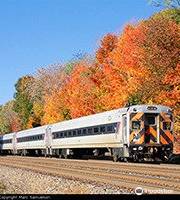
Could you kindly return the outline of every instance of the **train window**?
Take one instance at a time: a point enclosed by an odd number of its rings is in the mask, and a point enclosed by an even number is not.
[[[92,128],[88,128],[88,134],[92,134]]]
[[[68,133],[69,138],[70,137],[72,136],[72,132],[70,130]]]
[[[139,121],[132,121],[132,129],[135,130],[139,130],[141,125],[141,122]]]
[[[67,132],[64,132],[64,137],[67,137]]]
[[[80,129],[77,131],[79,136],[80,134],[81,136],[81,129]]]
[[[76,136],[76,130],[73,130],[73,136]]]
[[[86,129],[83,129],[83,135],[86,135],[87,131]]]
[[[99,131],[99,127],[94,127],[94,132],[96,135]]]
[[[171,130],[171,122],[163,122],[163,130]]]
[[[112,133],[115,132],[115,127],[112,126],[114,125],[108,125],[107,127],[107,131],[108,133]]]
[[[149,116],[148,115],[147,120],[148,125],[155,125],[155,117],[153,116]]]
[[[100,132],[103,133],[105,133],[105,126],[101,126],[100,128]]]

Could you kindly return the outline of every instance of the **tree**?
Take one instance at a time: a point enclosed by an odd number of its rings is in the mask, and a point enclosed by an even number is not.
[[[141,62],[148,72],[149,75],[147,80],[139,86],[137,94],[136,91],[131,98],[140,99],[141,103],[146,103],[155,102],[155,99],[164,88],[165,86],[163,80],[165,76],[169,70],[174,70],[178,62],[179,48],[178,40],[179,36],[179,26],[173,21],[171,19],[165,18],[162,16],[157,18],[157,15],[155,18],[151,18],[142,23],[142,31],[144,32],[145,38],[144,42],[142,42],[142,51],[141,56],[142,54]]]
[[[18,115],[14,110],[14,101],[10,101],[8,102],[3,106],[1,106],[0,111],[0,132],[3,133],[8,133],[15,132],[21,130],[21,121]]]
[[[169,20],[171,20],[177,23],[178,25],[180,22],[180,9],[164,9],[166,10],[162,10],[161,12],[155,14],[150,18],[156,19],[156,18],[158,19],[165,18]]]
[[[112,51],[116,48],[118,40],[118,37],[116,35],[112,34],[108,33],[110,34],[105,35],[101,41],[100,46],[96,52],[96,57],[98,64],[100,64],[104,66],[104,65],[108,65],[110,63],[109,56]]]
[[[116,108],[125,106],[127,104],[128,98],[130,94],[135,92],[139,84],[141,84],[143,79],[145,80],[147,73],[144,73],[145,70],[140,62],[143,55],[141,45],[144,40],[144,36],[140,25],[136,26],[131,25],[127,25],[124,29],[122,34],[118,37],[109,35],[105,36],[101,42],[100,50],[98,48],[96,55],[97,61],[97,65],[101,66],[101,70],[99,70],[99,73],[103,74],[101,78],[101,83],[99,87],[100,99],[101,103],[100,103],[103,110],[108,110]]]
[[[32,111],[33,105],[30,99],[30,95],[27,89],[28,89],[30,84],[31,86],[34,79],[32,76],[25,76],[21,78],[20,78],[17,82],[15,86],[16,91],[14,97],[15,101],[14,102],[14,111],[17,113],[20,118],[22,122],[22,128],[25,129],[27,128],[27,124],[31,115],[32,115]]]
[[[95,84],[92,78],[91,79],[92,73],[91,69],[92,65],[91,60],[84,59],[77,63],[76,65],[72,71],[72,72],[68,78],[67,82],[64,87],[64,96],[66,107],[69,109],[71,117],[74,118],[78,117],[95,113],[96,96],[95,95]]]
[[[179,8],[180,6],[180,0],[149,0],[150,3],[154,6],[159,7],[164,6],[162,7],[175,8]]]

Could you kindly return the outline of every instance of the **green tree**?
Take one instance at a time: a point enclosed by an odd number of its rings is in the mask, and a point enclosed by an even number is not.
[[[14,111],[18,114],[22,121],[22,129],[26,129],[27,128],[27,124],[31,115],[33,114],[33,104],[31,100],[30,101],[30,96],[28,91],[29,85],[31,85],[33,82],[34,78],[31,76],[25,76],[21,78],[20,78],[15,85],[16,93],[15,91],[14,100],[15,98],[14,107]]]
[[[164,9],[166,10],[162,10],[162,11],[155,14],[150,18],[157,19],[161,19],[162,17],[168,19],[169,19],[177,23],[178,25],[180,22],[180,9]]]
[[[161,6],[168,8],[179,8],[180,6],[180,0],[149,0],[150,3],[154,6],[159,7],[163,7]]]

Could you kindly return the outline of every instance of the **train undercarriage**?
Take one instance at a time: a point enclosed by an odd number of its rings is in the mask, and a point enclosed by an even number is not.
[[[152,161],[152,162],[156,161],[165,162],[169,159],[173,152],[173,148],[172,144],[167,144],[169,145],[130,145],[129,147],[125,148],[76,148],[70,149],[66,148],[62,149],[54,149],[50,148],[42,149],[20,149],[15,151],[9,150],[1,150],[0,154],[3,155],[7,155],[7,154],[11,155],[32,156],[59,157],[57,158],[72,159],[92,158],[103,159],[110,159],[114,161],[115,162],[119,161],[123,161],[128,162],[126,161],[135,162],[141,162]]]

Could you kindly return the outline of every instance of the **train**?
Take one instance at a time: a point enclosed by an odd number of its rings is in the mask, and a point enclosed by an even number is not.
[[[22,155],[55,156],[62,158],[82,158],[84,155],[98,157],[111,157],[114,162],[121,161],[143,161],[150,160],[155,161],[157,160],[166,161],[173,152],[173,143],[174,139],[173,134],[173,116],[172,109],[166,106],[160,105],[134,105],[126,107],[112,110],[73,119],[52,124],[29,129],[3,135],[0,136],[0,154],[7,155],[5,154]]]

